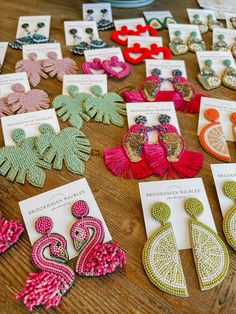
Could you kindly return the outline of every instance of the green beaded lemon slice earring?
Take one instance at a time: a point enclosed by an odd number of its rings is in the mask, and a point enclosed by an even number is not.
[[[234,90],[236,90],[236,69],[231,66],[231,61],[227,59],[223,61],[224,66],[226,67],[223,73],[221,81],[224,86]]]
[[[236,250],[236,202],[225,214],[223,220],[223,230],[227,241],[231,247],[235,250]],[[226,196],[234,201],[236,200],[236,182],[234,181],[229,181],[224,183],[223,190]]]
[[[223,281],[228,272],[229,264],[229,257],[227,249],[224,243],[215,231],[214,231],[206,225],[202,223],[197,218],[203,213],[204,209],[203,205],[199,199],[193,198],[188,198],[185,203],[185,209],[188,214],[191,218],[189,219],[190,231],[190,236],[195,264],[199,281],[200,287],[202,291],[211,289],[216,286]]]
[[[143,261],[143,265],[146,273],[151,282],[161,290],[173,295],[184,297],[188,296],[188,293],[180,257],[171,223],[167,222],[170,216],[170,208],[166,203],[160,202],[156,202],[151,209],[152,217],[155,219],[160,221],[161,227],[154,232],[148,239],[144,246],[142,257]]]

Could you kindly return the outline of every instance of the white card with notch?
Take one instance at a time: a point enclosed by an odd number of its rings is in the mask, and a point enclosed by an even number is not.
[[[202,37],[198,26],[197,25],[187,24],[168,24],[168,28],[170,40],[171,41],[175,38],[176,38],[175,32],[178,31],[182,32],[181,33],[180,37],[185,43],[188,40],[192,32],[196,32],[197,33],[197,37],[198,39],[202,39]]]
[[[39,217],[46,216],[50,217],[53,221],[53,226],[52,233],[58,233],[65,237],[67,241],[67,248],[70,260],[79,254],[74,250],[73,242],[70,236],[70,230],[72,226],[76,221],[76,219],[71,213],[71,208],[74,203],[79,200],[83,200],[86,201],[89,207],[89,216],[98,218],[102,223],[105,231],[104,242],[112,240],[111,236],[98,206],[91,190],[86,179],[83,178],[46,192],[19,202],[19,206],[23,217],[31,244],[31,245],[42,236],[36,231],[34,226],[35,222]]]
[[[227,28],[230,29],[236,30],[236,13],[224,13],[225,15]]]
[[[235,140],[233,132],[233,126],[230,120],[230,114],[236,111],[236,101],[231,101],[223,99],[210,98],[206,97],[201,97],[201,101],[199,114],[198,127],[197,135],[199,135],[202,128],[206,125],[210,123],[204,116],[204,113],[206,109],[213,108],[218,110],[220,116],[218,120],[221,124],[223,131],[224,135],[226,138],[226,140],[234,142]]]
[[[119,60],[120,61],[124,61],[124,58],[120,47],[116,47],[114,48],[95,49],[93,49],[84,51],[84,54],[86,61],[92,61],[94,58],[98,58],[102,61],[106,60],[110,60],[112,56],[117,56]]]
[[[170,11],[144,11],[143,13],[147,21],[148,21],[153,18],[158,18],[162,23],[166,17],[173,17],[173,16]]]
[[[128,36],[128,47],[133,47],[135,43],[139,43],[141,47],[151,48],[151,44],[156,44],[160,47],[163,46],[163,42],[162,37],[156,36],[157,37],[151,36]]]
[[[30,86],[26,72],[22,72],[18,73],[4,74],[0,75],[0,98],[8,96],[9,94],[13,92],[11,88],[13,84],[19,83],[24,86],[26,92],[30,91]]]
[[[159,60],[147,59],[146,61],[145,59],[146,73],[146,77],[153,75],[151,74],[152,70],[157,69],[161,70],[161,72],[160,77],[165,79],[173,77],[172,75],[172,71],[177,69],[181,71],[183,77],[187,78],[186,68],[185,63],[185,61],[181,60]],[[173,85],[171,82],[167,81],[162,81],[160,90],[170,90],[170,91],[174,90]]]
[[[140,102],[138,103],[126,103],[127,113],[128,125],[129,127],[134,124],[135,124],[135,119],[139,116],[141,115],[146,117],[147,121],[146,126],[151,126],[159,124],[158,120],[158,116],[161,114],[166,114],[170,116],[171,118],[170,123],[176,127],[180,135],[180,130],[174,104],[173,102]],[[152,131],[148,133],[150,143],[155,143],[159,140],[158,139],[157,131]]]
[[[99,37],[96,22],[94,21],[64,21],[65,38],[67,47],[68,46],[73,46],[77,44],[74,37],[70,32],[71,29],[75,29],[77,30],[77,34],[76,35],[81,38],[80,39],[81,42],[84,41],[88,43],[90,42],[90,38],[91,34],[86,33],[85,29],[86,30],[88,28],[92,28],[93,32],[93,37],[94,39],[98,39]]]
[[[39,136],[40,134],[39,130],[39,126],[44,123],[50,124],[54,129],[56,133],[60,133],[60,128],[55,110],[56,109],[47,109],[43,110],[14,115],[2,117],[1,122],[5,146],[15,145],[15,142],[12,140],[11,135],[12,131],[17,128],[21,128],[26,132],[26,137],[30,137]]]
[[[132,30],[136,30],[136,26],[139,24],[143,26],[147,25],[146,24],[144,18],[132,18],[130,19],[124,19],[114,20],[114,25],[116,30],[120,30],[122,26],[127,26],[127,28]],[[143,35],[145,35],[144,33]],[[148,32],[147,33],[148,35]]]
[[[200,9],[198,9],[186,8],[187,12],[190,22],[191,23],[192,23],[194,19],[194,15],[199,15],[199,19],[205,24],[207,25],[208,20],[207,16],[210,15],[212,15],[214,20],[216,20],[216,16],[214,11],[205,9],[204,10]]]
[[[220,206],[223,217],[225,214],[235,203],[233,200],[226,196],[224,192],[223,191],[223,187],[226,181],[235,181],[236,183],[236,163],[225,163],[223,164],[211,164],[211,169],[213,176],[216,189]]]
[[[166,202],[170,208],[171,212],[169,220],[172,224],[178,247],[179,250],[191,248],[190,234],[189,229],[189,217],[184,208],[185,200],[189,198],[197,198],[203,203],[204,209],[203,213],[199,218],[200,221],[217,232],[205,189],[203,182],[201,178],[194,178],[192,179],[164,180],[149,182],[143,182],[139,183],[139,187],[144,218],[147,237],[149,237],[160,226],[160,222],[152,218],[151,211],[152,206],[157,202]]]
[[[228,45],[231,49],[231,47],[235,42],[236,34],[236,30],[230,29],[224,29],[214,28],[213,30],[212,41],[213,46],[219,39],[218,36],[220,35],[224,35],[224,39],[223,39]]]
[[[8,42],[0,42],[0,66],[2,66],[4,62],[5,57],[8,45]]]
[[[44,36],[48,38],[50,33],[50,24],[51,16],[20,16],[18,22],[16,37],[17,38],[19,38],[27,35],[27,31],[24,29],[22,27],[23,24],[29,24],[29,26],[27,29],[30,33],[32,36],[37,30],[37,33]],[[37,24],[39,23],[44,23],[44,27],[38,28]]]
[[[62,59],[62,54],[61,47],[60,43],[42,43],[44,44],[39,44],[23,45],[22,48],[22,53],[23,59],[29,59],[28,55],[31,53],[36,53],[37,55],[37,60],[43,60],[48,59],[48,55],[46,55],[50,52],[55,52],[57,55],[57,59]]]
[[[91,18],[98,23],[102,18],[102,14],[101,10],[104,9],[102,10],[106,9],[107,11],[105,15],[105,19],[109,21],[112,21],[112,13],[111,4],[109,3],[105,3],[105,2],[103,3],[84,3],[82,4],[83,18],[84,21],[91,21]],[[90,16],[87,12],[87,10],[93,10],[93,12]]]
[[[216,73],[219,77],[221,77],[225,69],[225,67],[223,63],[223,61],[227,59],[231,61],[231,65],[234,67],[235,66],[235,62],[231,52],[229,51],[200,51],[196,52],[196,53],[200,71],[205,65],[205,61],[209,59],[210,60],[212,61],[212,68]]]
[[[78,87],[79,88],[79,92],[86,92],[90,93],[91,91],[91,87],[95,85],[97,85],[101,87],[103,91],[103,94],[107,93],[107,75],[105,74],[78,74],[74,75],[64,75],[63,80],[63,89],[62,94],[65,95],[69,95],[68,92],[68,87],[72,85],[74,85]]]

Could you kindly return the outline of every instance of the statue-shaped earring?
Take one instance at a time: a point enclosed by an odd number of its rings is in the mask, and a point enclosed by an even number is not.
[[[94,17],[92,16],[94,12],[92,9],[88,9],[87,12],[86,20],[89,21],[94,21]]]
[[[65,238],[61,235],[57,233],[51,233],[53,226],[53,222],[51,218],[47,217],[39,217],[35,223],[35,230],[43,235],[33,244],[31,257],[33,265],[41,272],[37,273],[31,272],[28,277],[24,286],[20,294],[16,295],[15,299],[24,303],[28,310],[32,311],[35,306],[44,305],[48,309],[51,307],[57,307],[59,304],[63,295],[70,289],[75,279],[75,272],[68,266],[62,263],[68,261],[67,243]],[[44,253],[46,249],[49,249],[50,255],[58,260],[51,260],[45,257]]]
[[[236,140],[236,112],[232,112],[234,113],[231,113],[230,118],[231,121],[233,125],[232,129],[233,127],[233,131],[235,142]]]
[[[196,13],[193,17],[193,21],[192,19],[191,24],[196,25],[198,26],[201,33],[205,33],[209,31],[207,30],[209,30],[208,25],[204,24],[200,19],[199,15],[197,14]]]
[[[210,31],[214,31],[212,30],[218,28],[223,28],[223,24],[212,17],[214,16],[210,14],[207,16],[208,22],[208,26]]]
[[[231,61],[227,59],[223,61],[224,66],[226,66],[225,70],[224,71],[221,79],[222,83],[224,86],[234,90],[236,90],[236,70],[235,68],[231,66]]]
[[[199,199],[195,198],[190,198],[185,201],[184,207],[187,213],[190,217],[189,221],[190,233],[192,248],[193,255],[199,281],[200,287],[202,291],[208,290],[216,286],[222,282],[226,276],[228,272],[229,264],[229,256],[228,251],[226,246],[217,233],[209,227],[198,220],[198,217],[203,213],[204,209],[203,205]]]
[[[236,251],[236,204],[235,204],[224,214],[223,223],[223,230],[227,241],[232,248]],[[224,183],[223,190],[226,196],[234,201],[236,200],[236,182],[234,181],[229,181]]]
[[[101,9],[101,19],[97,24],[98,29],[99,31],[108,29],[112,27],[113,27],[113,23],[112,21],[107,19],[107,15],[108,11],[107,9]]]
[[[231,47],[231,51],[232,55],[236,58],[236,37],[233,39],[235,40],[232,46]]]
[[[205,61],[205,65],[201,70],[197,77],[200,83],[203,87],[203,88],[207,90],[211,90],[217,88],[221,85],[221,79],[217,76],[216,72],[212,69],[212,62],[209,58]]]
[[[188,51],[189,50],[187,44],[180,38],[181,34],[181,32],[180,31],[176,31],[175,34],[176,37],[169,43],[169,47],[174,55],[177,55],[186,54]]]
[[[214,51],[229,51],[230,49],[230,48],[226,42],[224,40],[225,36],[223,34],[219,34],[218,37],[219,40],[214,43],[213,42],[212,49]]]
[[[115,272],[118,268],[122,268],[126,262],[126,257],[125,252],[121,249],[117,243],[103,243],[105,234],[103,223],[97,218],[89,216],[89,206],[84,200],[80,200],[72,205],[72,215],[78,219],[72,226],[70,233],[75,249],[79,255],[76,264],[75,271],[78,275],[85,276],[103,276],[107,274]]]
[[[231,160],[225,136],[224,135],[223,130],[221,126],[221,123],[217,121],[219,118],[219,113],[216,109],[212,108],[205,110],[204,115],[205,118],[210,122],[201,129],[199,137],[199,140],[203,148],[211,155],[215,157],[220,160],[222,160],[226,162],[230,162]]]
[[[191,52],[204,51],[206,50],[205,42],[201,39],[197,38],[197,32],[193,31],[192,33],[191,31],[190,37],[188,39],[187,43],[188,47]]]
[[[158,202],[153,205],[151,212],[153,218],[160,221],[161,227],[159,228],[149,237],[144,246],[142,257],[143,265],[146,273],[152,283],[160,289],[170,294],[182,297],[187,297],[188,293],[180,257],[173,229],[171,224],[168,220],[170,216],[170,208],[165,202]]]

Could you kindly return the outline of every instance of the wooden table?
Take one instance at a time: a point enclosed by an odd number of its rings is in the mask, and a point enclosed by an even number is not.
[[[127,180],[113,176],[106,168],[103,161],[103,148],[120,145],[122,136],[127,129],[113,126],[107,126],[94,122],[84,123],[83,131],[92,142],[92,154],[90,159],[86,164],[86,170],[85,175],[93,192],[114,240],[118,242],[127,251],[128,261],[125,269],[103,278],[77,278],[73,288],[66,295],[57,309],[47,311],[40,307],[33,312],[38,313],[85,314],[94,313],[106,314],[119,313],[125,314],[184,313],[236,313],[236,278],[235,274],[236,266],[235,252],[228,246],[230,257],[230,267],[228,275],[222,284],[206,292],[200,292],[191,250],[182,251],[181,256],[190,297],[186,298],[179,298],[168,295],[151,284],[144,272],[141,259],[142,251],[146,237],[137,179]],[[63,22],[67,20],[82,20],[81,0],[43,0],[39,1],[13,0],[11,1],[1,1],[1,18],[0,41],[9,41],[14,40],[18,21],[18,15],[51,15],[51,37],[62,44],[64,56],[71,56],[81,65],[85,58],[72,56],[68,48],[65,45]],[[36,270],[30,261],[31,247],[25,231],[18,244],[13,248],[0,257],[0,271],[1,275],[0,296],[0,314],[27,313],[26,309],[22,303],[14,301],[12,296],[20,291],[29,273]],[[7,181],[4,177],[0,177],[1,187],[0,191],[1,201],[0,208],[6,218],[22,219],[19,208],[18,202],[75,180],[79,178],[64,169],[60,171],[46,171],[47,177],[44,189],[39,189],[28,184],[22,185]],[[159,0],[144,8],[134,9],[113,9],[113,19],[142,17],[142,10],[171,10],[173,16],[183,23],[189,23],[186,8],[197,7],[197,2],[193,0],[174,1],[170,0]],[[211,163],[219,162],[205,153],[205,163],[199,174],[203,179],[207,191],[218,233],[225,240],[222,230],[222,217],[210,168]],[[178,113],[180,127],[188,148],[203,152],[196,135],[198,115]],[[145,78],[145,64],[132,66],[132,73],[122,81],[108,80],[109,91],[116,92],[128,86],[136,89]],[[195,54],[189,53],[181,57],[186,61],[188,77],[200,91],[200,87],[196,80],[196,76],[199,70]],[[14,72],[14,65],[22,56],[21,52],[8,48],[2,74]],[[39,87],[47,91],[52,99],[62,91],[62,84],[55,79],[48,79],[41,82]],[[236,100],[236,92],[222,87],[210,93],[213,97]],[[212,33],[202,35],[207,44],[207,48],[210,49]],[[160,32],[166,46],[169,40],[167,29]],[[229,143],[231,155],[235,163],[235,143]],[[101,32],[102,38],[110,42],[110,31]],[[159,179],[153,176],[141,181],[153,181]],[[75,260],[71,260],[70,265],[74,267]],[[3,145],[3,139],[1,135],[0,144]],[[69,125],[61,123],[62,128]]]

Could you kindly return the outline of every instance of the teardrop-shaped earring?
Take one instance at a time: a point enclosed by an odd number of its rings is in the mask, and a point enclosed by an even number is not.
[[[204,51],[206,50],[205,42],[202,39],[198,38],[197,37],[197,32],[193,31],[190,35],[187,42],[188,47],[191,52]]]
[[[224,137],[223,131],[221,125],[221,123],[217,121],[219,118],[219,113],[216,109],[212,108],[208,109],[204,112],[204,116],[207,120],[211,121],[201,129],[199,137],[199,140],[203,148],[211,155],[215,157],[220,160],[227,161],[225,162],[230,162],[231,160],[225,136]]]
[[[210,14],[207,16],[208,22],[208,26],[210,31],[214,31],[212,30],[218,28],[223,28],[223,24],[215,19],[214,18],[212,14]]]
[[[211,90],[217,88],[221,85],[221,79],[217,76],[216,72],[212,69],[212,61],[208,59],[205,61],[205,65],[201,70],[197,77],[203,88],[207,90]]]
[[[173,229],[171,224],[168,220],[170,216],[170,208],[165,202],[157,202],[152,207],[151,213],[153,218],[160,221],[161,225],[148,239],[145,244],[142,255],[143,265],[146,273],[151,282],[161,290],[170,294],[182,297],[187,297],[188,293],[180,257]]]
[[[198,217],[203,213],[204,209],[203,205],[199,199],[195,198],[190,198],[186,200],[184,207],[186,211],[190,216],[189,222],[191,243],[192,243],[192,250],[200,286],[200,288],[202,291],[211,289],[219,284],[223,281],[227,274],[229,266],[229,256],[228,251],[226,246],[217,233],[209,227],[198,220]]]
[[[224,214],[223,223],[223,230],[227,241],[232,248],[236,251],[236,204],[235,204]],[[229,181],[224,183],[223,190],[226,196],[234,201],[236,200],[236,182],[234,181]]]
[[[191,24],[196,25],[198,26],[201,33],[205,33],[209,31],[207,30],[209,30],[208,25],[204,24],[200,19],[199,15],[197,14],[196,13],[193,17],[193,21],[192,19]]]
[[[231,47],[231,51],[232,55],[236,58],[236,37],[233,39],[235,40],[232,46]]]
[[[169,43],[169,47],[174,55],[177,55],[186,54],[188,51],[189,50],[187,44],[180,38],[181,34],[181,32],[180,31],[176,31],[175,34],[176,37]]]
[[[226,66],[226,67],[223,73],[221,81],[224,86],[234,90],[236,90],[236,69],[231,66],[231,61],[227,59],[223,61],[224,66]]]
[[[230,49],[230,48],[226,42],[224,41],[225,37],[223,34],[219,34],[218,37],[218,42],[217,40],[214,44],[213,42],[212,49],[214,51],[229,51]]]

